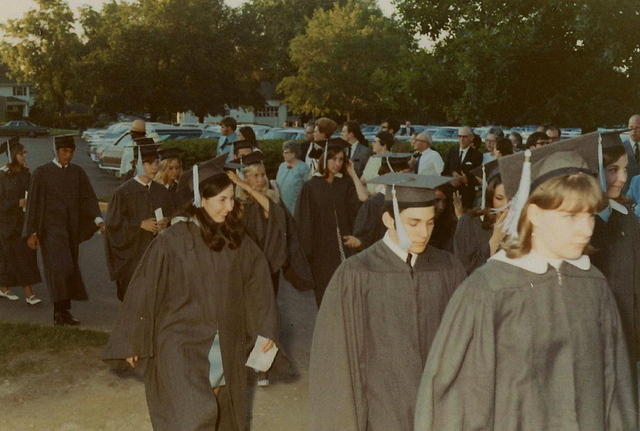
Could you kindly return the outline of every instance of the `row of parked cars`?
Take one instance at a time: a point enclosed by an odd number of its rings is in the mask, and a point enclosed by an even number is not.
[[[128,132],[131,125],[130,121],[113,123],[106,128],[96,129],[87,129],[82,136],[88,143],[89,155],[102,169],[112,172],[118,177],[129,171],[133,158],[132,139]],[[220,137],[220,125],[195,123],[174,125],[152,122],[146,122],[146,134],[158,143],[170,140],[177,140],[191,138],[212,138],[216,139]],[[252,127],[258,140],[301,140],[305,138],[305,130],[301,128],[283,128],[252,124],[242,124],[237,127],[248,126]],[[426,132],[432,136],[433,141],[440,142],[457,142],[458,127],[427,125],[412,125],[412,132],[416,134]],[[363,124],[361,129],[366,139],[372,141],[380,130],[380,126]],[[505,134],[515,131],[520,133],[525,139],[536,129],[536,125],[504,129]],[[396,135],[396,139],[400,141],[408,141],[412,137],[404,124]],[[563,129],[563,139],[581,134],[580,129]],[[476,127],[474,131],[484,139],[490,127]],[[339,136],[341,131],[337,131],[335,136]]]

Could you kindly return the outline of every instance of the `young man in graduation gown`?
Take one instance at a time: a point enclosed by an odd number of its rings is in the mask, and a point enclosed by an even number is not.
[[[135,141],[138,174],[118,187],[115,191],[110,202],[106,220],[106,252],[109,271],[112,280],[116,282],[118,299],[123,300],[130,280],[143,254],[153,239],[162,229],[166,228],[174,211],[174,201],[171,192],[165,187],[153,180],[158,170],[158,146],[151,138],[143,138]]]
[[[452,254],[434,248],[428,245],[434,222],[436,197],[434,189],[452,178],[391,173],[373,181],[386,185],[385,197],[386,207],[382,217],[387,230],[384,238],[340,265],[328,286],[317,317],[311,353],[310,374],[311,430],[332,430],[351,431],[407,431],[412,429],[416,396],[420,377],[434,336],[449,298],[465,276],[465,270]]]
[[[97,197],[85,172],[80,166],[71,163],[76,148],[73,136],[58,136],[54,138],[55,156],[52,161],[39,167],[34,171],[30,184],[23,236],[27,238],[27,244],[31,249],[41,248],[46,281],[54,307],[54,323],[58,325],[78,325],[79,321],[70,312],[71,300],[88,300],[78,263],[80,243],[91,238],[96,230],[104,231],[104,225],[98,205]]]

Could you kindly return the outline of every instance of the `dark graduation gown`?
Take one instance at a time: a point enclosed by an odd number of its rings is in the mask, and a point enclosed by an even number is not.
[[[381,239],[382,239],[386,231],[382,218],[384,211],[385,195],[382,193],[376,193],[364,202],[360,208],[357,214],[354,225],[354,231],[353,235],[361,241],[361,249],[365,249]]]
[[[483,228],[481,219],[465,212],[458,221],[456,230],[454,236],[454,253],[461,262],[469,274],[479,267],[486,263],[490,256],[490,252],[489,239],[491,238],[493,231]]]
[[[320,176],[315,176],[303,184],[297,203],[295,218],[298,224],[302,244],[313,274],[316,299],[319,304],[322,299],[323,294],[334,272],[341,262],[341,257],[337,227],[341,236],[352,235],[354,222],[360,205],[355,188],[350,177],[336,177],[331,184]],[[345,257],[350,256],[354,252],[343,245]]]
[[[19,201],[25,197],[25,192],[29,187],[30,174],[27,169],[19,173],[11,174],[5,171],[0,171],[0,287],[27,286],[41,282],[41,276],[38,268],[36,251],[30,249],[22,237],[22,230],[24,222],[24,214],[23,209],[19,207]]]
[[[65,168],[61,168],[52,161],[37,168],[31,177],[23,236],[28,237],[35,232],[38,236],[40,243],[45,273],[45,277],[51,298],[55,302],[66,300],[84,300],[88,299],[81,275],[78,260],[79,244],[83,241],[90,239],[97,229],[95,218],[101,216],[96,195],[84,170],[75,164],[70,164]]]
[[[162,208],[164,217],[170,219],[174,212],[174,202],[171,193],[163,186],[151,180],[148,188],[144,186],[133,178],[122,184],[115,190],[110,202],[105,222],[106,226],[105,240],[107,261],[111,279],[118,282],[124,292],[142,255],[154,237],[154,234],[141,228],[140,223],[144,220],[155,216],[154,212],[158,208]]]
[[[509,430],[532,431],[548,430],[569,431],[629,431],[637,429],[637,416],[624,337],[615,301],[604,277],[594,266],[584,270],[564,261],[557,270],[550,265],[540,274],[492,258],[468,277],[450,301],[431,349],[420,386],[416,409],[415,431]]]
[[[131,280],[127,294],[104,354],[104,359],[122,359],[136,355],[140,357],[143,365],[147,401],[152,424],[155,431],[195,431],[214,430],[219,413],[210,385],[208,354],[217,330],[219,335],[226,391],[230,399],[228,404],[232,407],[230,424],[224,430],[244,431],[246,419],[246,389],[248,368],[244,364],[258,334],[276,340],[279,326],[268,264],[263,254],[251,239],[245,236],[239,248],[231,251],[226,245],[219,253],[210,249],[203,241],[199,227],[191,222],[178,222],[157,236],[149,246]]]
[[[327,289],[317,317],[311,350],[310,375],[311,429],[315,431],[335,430],[348,431],[400,431],[412,429],[416,396],[419,382],[429,350],[449,298],[465,276],[464,269],[453,255],[430,246],[417,258],[412,275],[409,267],[381,240],[362,252],[348,259],[338,268]]]
[[[243,200],[243,214],[242,219],[247,235],[261,248],[269,263],[271,273],[277,273],[284,265],[287,258],[286,217],[285,213],[282,207],[268,198],[269,204],[269,218],[265,217],[263,208],[252,197]]]
[[[594,265],[600,269],[606,277],[613,292],[620,314],[630,356],[632,363],[632,372],[636,373],[635,362],[640,361],[640,224],[633,212],[629,211],[626,215],[613,209],[607,223],[597,216],[591,244],[597,250],[592,256]]]

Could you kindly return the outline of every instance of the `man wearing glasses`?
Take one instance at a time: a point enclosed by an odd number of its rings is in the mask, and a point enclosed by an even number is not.
[[[473,207],[475,196],[476,179],[470,171],[477,167],[481,166],[483,159],[482,153],[472,147],[473,137],[473,131],[467,126],[459,128],[458,134],[459,146],[450,149],[446,157],[444,167],[442,173],[443,176],[453,176],[454,180],[451,183],[460,194],[462,199],[462,204],[465,209],[469,209]]]
[[[395,136],[397,132],[398,132],[400,128],[400,124],[399,121],[390,118],[382,122],[380,126],[380,130],[378,131],[382,131],[390,133],[390,134]]]
[[[415,151],[414,158],[415,163],[413,167],[415,173],[423,175],[440,175],[444,167],[444,162],[438,152],[431,149],[432,141],[431,137],[427,132],[423,132],[411,138],[411,143]]]

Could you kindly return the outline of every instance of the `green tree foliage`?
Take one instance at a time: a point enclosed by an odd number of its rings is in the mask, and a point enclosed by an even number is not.
[[[106,3],[100,12],[87,7],[81,12],[81,21],[86,39],[82,65],[87,95],[92,106],[110,112],[148,112],[153,116],[191,109],[200,116],[224,111],[225,104],[236,105],[258,101],[257,84],[248,66],[243,63],[246,59],[236,33],[237,19],[222,0],[139,0],[134,3]]]
[[[330,10],[317,10],[308,24],[305,33],[294,38],[290,45],[290,58],[298,73],[283,79],[277,89],[285,95],[285,102],[296,111],[321,115],[335,114],[350,117],[361,115],[378,116],[396,111],[406,102],[407,95],[399,89],[399,75],[407,58],[412,42],[411,38],[390,19],[384,17],[374,1],[350,1],[344,6],[336,5]]]
[[[440,101],[447,101],[444,114],[450,120],[475,123],[486,122],[509,124],[552,122],[565,125],[580,125],[586,128],[604,124],[620,124],[640,100],[637,83],[629,78],[638,73],[640,54],[637,31],[640,26],[640,2],[628,0],[590,0],[578,2],[559,0],[539,2],[527,0],[505,1],[417,0],[395,0],[396,4],[406,26],[439,41],[425,61],[431,65],[423,74],[431,76],[417,88],[424,93],[432,92]]]
[[[74,19],[73,14],[64,0],[36,0],[37,8],[28,11],[22,18],[8,21],[0,26],[7,40],[0,44],[0,57],[2,62],[8,66],[10,76],[20,82],[33,83],[41,105],[49,105],[55,112],[58,122],[64,122],[67,105],[72,96],[73,83],[77,80],[76,71],[77,59],[81,45],[77,35],[73,31]]]

